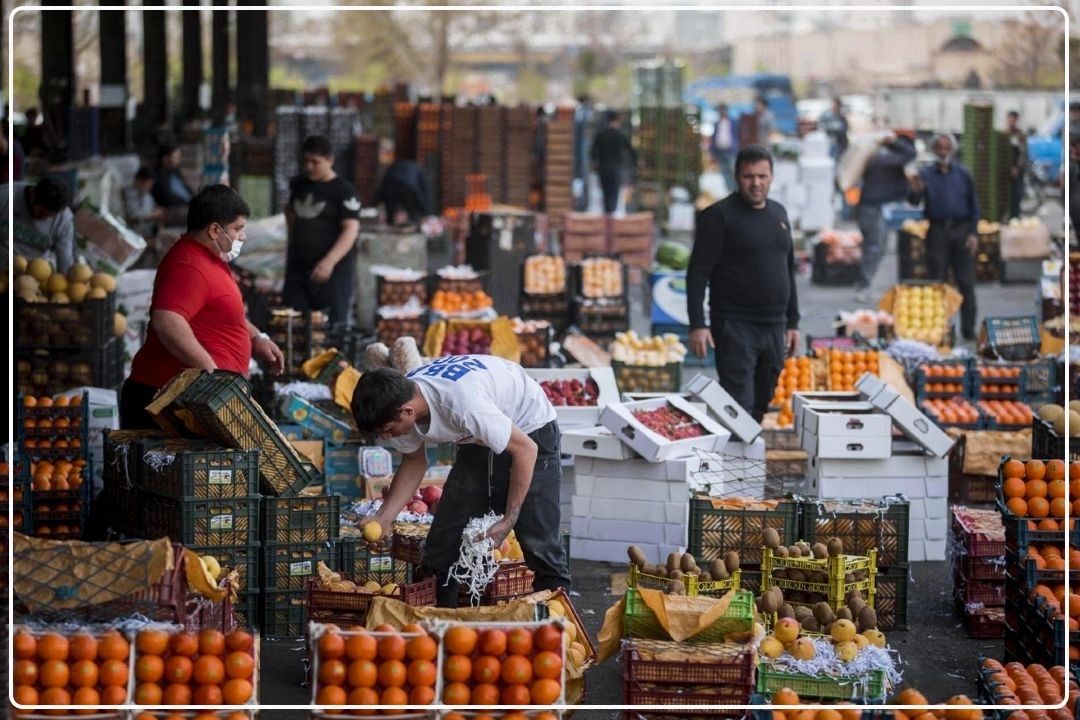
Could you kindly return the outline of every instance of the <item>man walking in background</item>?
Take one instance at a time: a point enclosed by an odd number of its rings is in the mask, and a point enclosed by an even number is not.
[[[710,153],[716,163],[725,183],[725,187],[728,192],[733,191],[735,187],[734,176],[732,164],[737,140],[734,123],[728,113],[728,108],[726,104],[721,104],[717,106],[718,117],[710,143]]]
[[[709,347],[715,348],[718,382],[759,422],[764,416],[787,354],[795,353],[799,340],[799,318],[791,228],[784,206],[767,198],[772,179],[773,158],[766,148],[754,144],[739,151],[734,165],[738,190],[701,212],[697,222],[694,245],[687,273],[687,297],[690,326],[690,351],[704,358]],[[711,328],[704,320],[705,287],[710,288]]]
[[[844,113],[841,100],[837,97],[833,99],[831,110],[822,114],[819,125],[829,138],[830,155],[834,161],[844,154],[848,146],[848,133],[849,127],[847,119]]]
[[[1020,207],[1024,192],[1025,173],[1028,160],[1027,138],[1019,125],[1019,113],[1015,110],[1007,112],[1006,125],[1006,132],[1009,138],[1011,154],[1009,172],[1011,181],[1009,199],[1009,219],[1018,218],[1021,211]]]
[[[636,167],[637,155],[629,140],[621,130],[622,124],[621,116],[615,111],[607,111],[607,126],[595,135],[590,152],[590,158],[599,176],[603,197],[604,213],[609,215],[615,212],[623,182],[625,162],[628,156],[632,167]]]

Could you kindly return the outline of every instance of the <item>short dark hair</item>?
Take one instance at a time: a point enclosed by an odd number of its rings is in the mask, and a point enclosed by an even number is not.
[[[334,157],[334,153],[333,146],[329,138],[323,135],[312,135],[304,139],[301,148],[302,154],[316,154],[325,157]]]
[[[606,113],[606,121],[609,123],[618,122],[621,118],[619,112],[615,110],[607,110]]]
[[[763,160],[767,160],[771,171],[773,168],[773,157],[770,151],[762,145],[752,144],[744,147],[737,153],[735,164],[735,174],[737,176],[743,166],[747,164],[753,164]]]
[[[145,166],[140,166],[135,175],[135,180],[149,180],[153,179],[153,175],[149,168]]]
[[[397,417],[399,409],[413,398],[416,387],[415,383],[396,370],[389,368],[380,368],[363,374],[355,387],[351,404],[351,410],[358,429],[363,434],[376,434],[378,430]]]
[[[1020,115],[1018,111],[1016,110],[1011,110],[1007,112],[1007,117],[1011,117],[1019,119]]]
[[[59,212],[67,206],[70,200],[69,188],[61,179],[51,176],[45,176],[34,186],[33,203],[52,213]]]
[[[158,150],[158,159],[159,161],[176,151],[179,147],[173,144],[167,143],[160,146]]]
[[[233,222],[240,216],[247,217],[251,215],[250,207],[236,190],[225,185],[218,184],[204,187],[192,198],[188,206],[187,223],[187,232],[196,232],[216,223],[224,226]]]

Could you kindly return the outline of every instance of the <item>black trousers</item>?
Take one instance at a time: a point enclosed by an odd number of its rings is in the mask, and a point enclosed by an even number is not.
[[[408,185],[392,180],[384,181],[379,192],[379,201],[385,205],[387,224],[394,225],[398,209],[404,210],[413,224],[419,224],[422,220],[424,204],[417,195],[417,191]]]
[[[598,172],[603,198],[604,213],[609,214],[614,213],[618,205],[619,195],[622,183],[622,170],[620,166],[616,165],[598,165]]]
[[[969,340],[975,338],[975,325],[977,314],[975,291],[975,256],[966,249],[966,239],[970,231],[966,224],[946,225],[931,222],[926,241],[928,270],[931,279],[947,283],[948,269],[952,268],[956,287],[963,297],[963,303],[961,309],[961,331],[964,338]]]
[[[757,323],[721,318],[713,321],[712,334],[716,348],[715,352],[718,381],[744,409],[760,422],[766,412],[784,362],[786,345],[785,336],[786,328],[783,323]]]
[[[285,305],[299,311],[327,310],[330,324],[345,324],[350,320],[356,286],[355,269],[355,257],[351,252],[338,263],[328,281],[322,284],[316,284],[310,278],[310,270],[291,263],[287,266],[282,298]]]
[[[459,557],[463,531],[470,520],[484,515],[491,509],[500,514],[504,511],[508,493],[511,458],[508,452],[493,456],[489,449],[476,445],[459,445],[455,463],[448,476],[435,518],[425,542],[423,565],[435,574],[437,582],[437,603],[439,607],[457,607],[459,590],[457,581],[448,581],[448,569]],[[534,590],[570,589],[571,582],[568,561],[561,541],[560,508],[561,465],[560,434],[557,423],[553,421],[529,435],[537,444],[538,452],[531,484],[514,528],[527,565],[534,573]]]

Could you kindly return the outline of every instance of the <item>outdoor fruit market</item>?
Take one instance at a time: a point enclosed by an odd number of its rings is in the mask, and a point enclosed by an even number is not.
[[[183,13],[181,58],[158,53],[159,17],[138,9],[147,88],[134,122],[113,96],[128,80],[105,77],[132,59],[102,41],[96,105],[58,106],[56,68],[41,60],[42,121],[20,112],[10,146],[8,251],[2,289],[12,313],[13,387],[3,463],[4,578],[13,619],[3,633],[8,716],[28,720],[251,720],[262,714],[322,720],[391,716],[422,720],[557,720],[582,712],[633,720],[717,716],[761,720],[1079,720],[1080,592],[1071,586],[1080,560],[1080,451],[1066,449],[1080,432],[1080,400],[1070,396],[1080,357],[1067,338],[1080,304],[1080,253],[1064,195],[1014,172],[1043,146],[1033,130],[1020,157],[1013,96],[1001,85],[952,105],[929,126],[885,95],[871,111],[836,83],[834,110],[796,111],[791,83],[760,77],[745,102],[729,101],[695,60],[596,60],[622,95],[604,102],[551,85],[548,102],[483,92],[457,49],[443,94],[403,82],[375,93],[279,85],[315,32],[269,33],[265,9]],[[194,83],[200,35],[212,38],[214,65],[240,64],[235,89]],[[183,64],[183,112],[158,119],[157,74]],[[1059,91],[1030,91],[1023,122],[1066,118]],[[24,30],[61,49],[72,19],[54,16]],[[135,32],[102,10],[100,31]]]

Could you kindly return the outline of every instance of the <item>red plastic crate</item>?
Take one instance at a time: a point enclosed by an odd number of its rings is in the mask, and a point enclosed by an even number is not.
[[[533,587],[534,573],[521,561],[513,563],[501,563],[492,581],[485,590],[485,602],[489,604],[495,604],[501,601],[511,600],[534,592]]]

